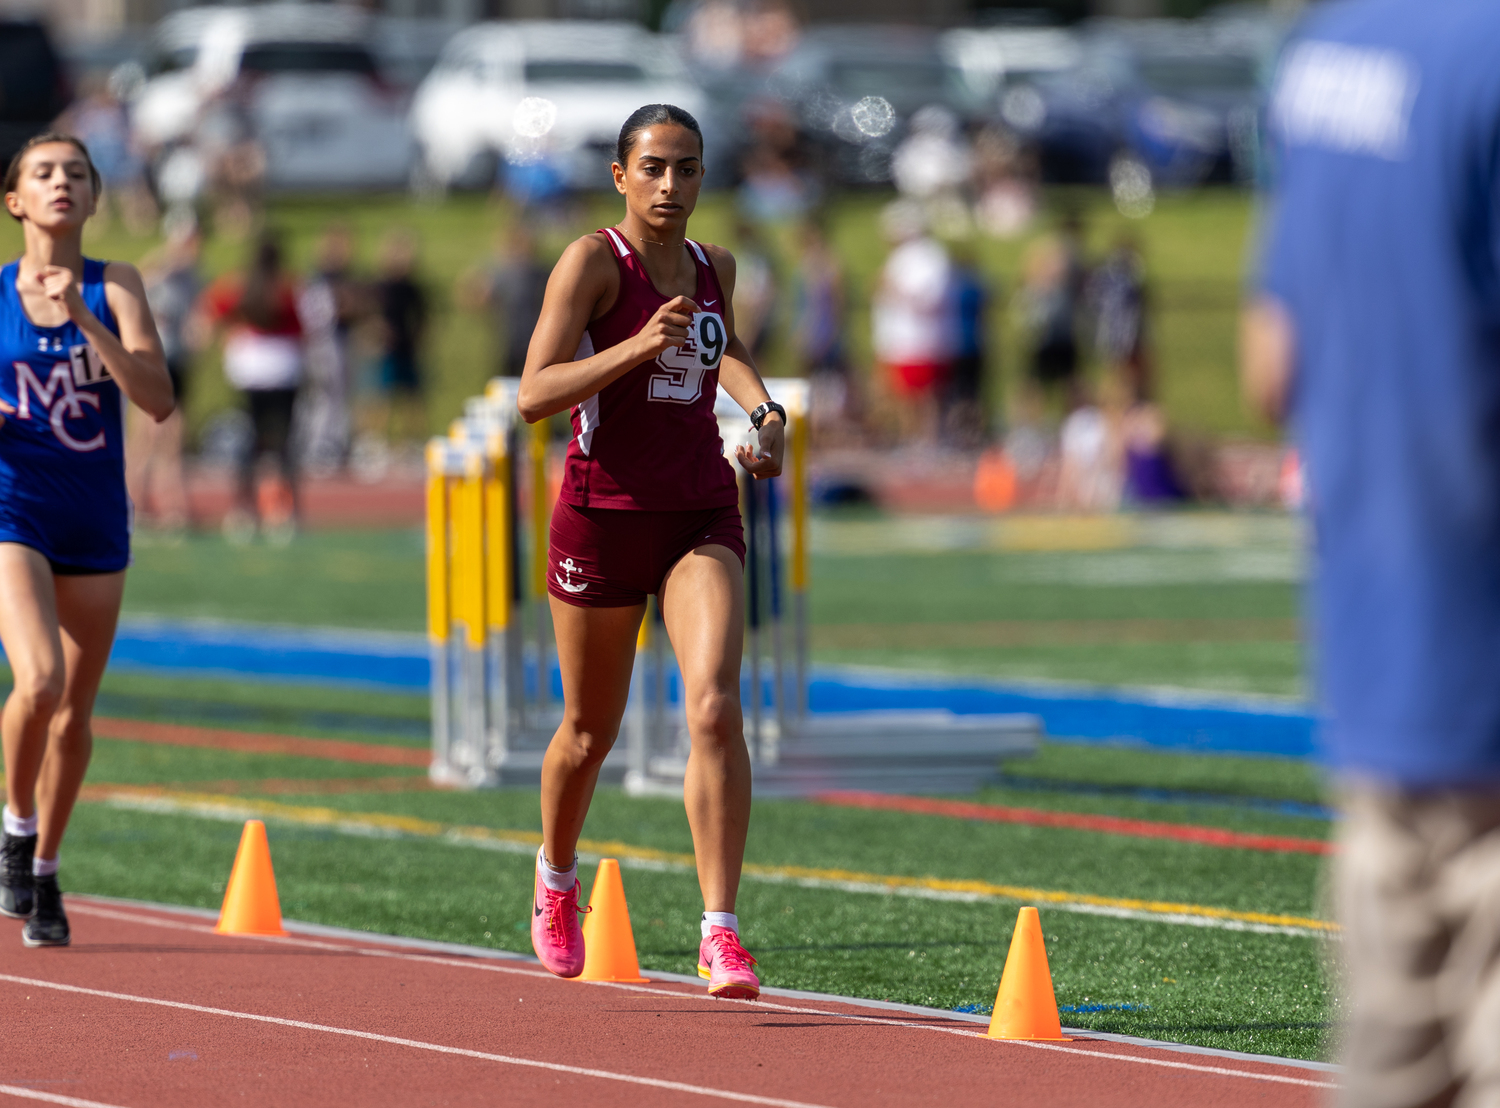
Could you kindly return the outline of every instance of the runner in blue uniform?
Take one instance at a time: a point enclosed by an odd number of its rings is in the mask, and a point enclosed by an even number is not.
[[[99,198],[100,179],[81,141],[55,132],[32,138],[10,164],[3,183],[6,211],[23,226],[23,257],[0,270],[0,638],[15,681],[0,718],[7,791],[0,848],[0,914],[26,920],[22,938],[27,946],[67,945],[70,933],[57,881],[58,851],[91,754],[91,710],[112,644],[129,559],[130,507],[124,484],[122,396],[160,422],[174,410],[173,388],[139,273],[132,266],[83,258],[81,233]]]

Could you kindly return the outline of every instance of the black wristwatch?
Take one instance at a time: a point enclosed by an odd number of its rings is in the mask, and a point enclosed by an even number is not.
[[[780,414],[783,424],[787,424],[787,414],[785,408],[774,401],[767,401],[758,406],[751,412],[749,417],[753,429],[759,432],[766,417],[773,412]]]

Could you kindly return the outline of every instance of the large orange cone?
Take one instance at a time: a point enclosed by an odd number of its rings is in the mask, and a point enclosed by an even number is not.
[[[590,896],[590,911],[585,917],[582,929],[586,948],[585,966],[578,980],[640,983],[649,980],[640,975],[635,944],[618,863],[616,859],[601,859]]]
[[[265,827],[262,821],[253,819],[246,822],[215,931],[224,934],[238,934],[284,936],[288,933],[283,929],[278,897]]]
[[[1038,1041],[1072,1041],[1062,1035],[1038,912],[1035,907],[1022,907],[1019,913],[987,1035],[999,1039]]]

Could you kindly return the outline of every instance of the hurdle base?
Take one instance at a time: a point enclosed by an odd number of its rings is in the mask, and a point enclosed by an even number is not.
[[[839,790],[926,794],[968,793],[996,780],[1002,760],[1034,755],[1044,732],[1039,718],[1031,715],[958,715],[946,712],[881,711],[864,713],[831,713],[808,717],[799,728],[762,747],[774,752],[774,762],[752,762],[754,792],[763,797],[794,797]],[[646,760],[646,771],[630,771],[623,780],[627,794],[646,796],[681,796],[687,760],[679,755],[657,755]]]

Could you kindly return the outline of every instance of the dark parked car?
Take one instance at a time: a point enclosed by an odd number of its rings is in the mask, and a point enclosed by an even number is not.
[[[71,104],[72,90],[66,71],[43,26],[34,20],[0,20],[0,160],[0,165],[6,165],[28,138],[44,130]]]
[[[1125,157],[1145,168],[1156,185],[1183,186],[1213,181],[1248,181],[1254,177],[1258,128],[1271,60],[1243,41],[1223,39],[1204,26],[1163,22],[1140,25],[1096,27],[1087,37],[1079,66],[1007,91],[1001,105],[1005,121],[1036,144],[1044,178],[1056,182],[1105,183],[1118,160]]]
[[[841,184],[875,184],[891,180],[890,158],[913,112],[930,105],[944,106],[966,119],[977,110],[976,99],[959,70],[943,55],[937,35],[918,28],[895,26],[826,26],[809,29],[796,47],[769,76],[766,90],[793,109],[802,127],[826,151],[829,174]]]

